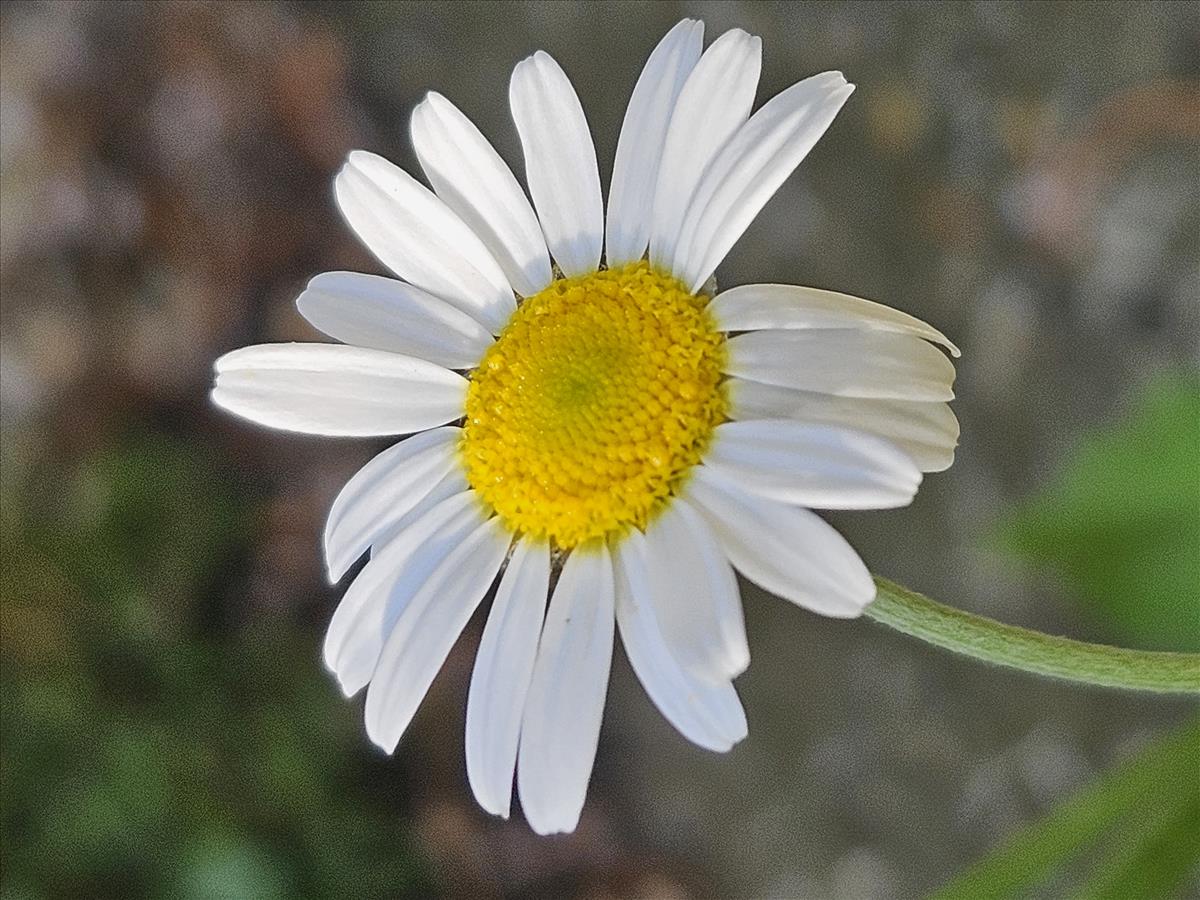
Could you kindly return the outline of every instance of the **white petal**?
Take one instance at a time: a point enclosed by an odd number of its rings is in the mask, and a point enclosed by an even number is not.
[[[367,693],[365,712],[366,731],[371,740],[388,753],[393,751],[458,637],[495,578],[509,547],[511,536],[499,518],[492,518],[475,529],[441,561],[399,616],[385,645]]]
[[[382,552],[392,540],[441,502],[451,497],[469,490],[464,470],[460,466],[455,466],[434,484],[427,495],[420,500],[405,514],[382,528],[372,538],[370,551],[372,558]]]
[[[521,719],[532,674],[549,591],[550,560],[548,544],[524,540],[516,545],[501,581],[480,642],[468,695],[465,742],[467,775],[478,802],[487,812],[507,818],[509,814]]]
[[[728,353],[727,374],[775,385],[841,396],[926,401],[945,401],[953,399],[954,366],[944,354],[926,341],[906,335],[882,331],[831,329],[814,330],[775,330],[753,331],[734,337],[727,342]]]
[[[911,456],[924,472],[942,471],[952,464],[959,434],[959,423],[947,403],[846,397],[802,391],[732,377],[726,383],[730,404],[729,417],[736,420],[769,419],[790,419],[818,424],[842,426],[878,435],[891,441]]]
[[[542,230],[525,194],[508,166],[478,129],[463,113],[441,94],[432,91],[414,110],[411,122],[412,140],[422,167],[438,195],[480,238],[502,269],[516,292],[530,297],[549,284],[552,277],[550,260]]]
[[[626,653],[634,670],[650,698],[663,715],[685,738],[707,749],[723,753],[747,735],[747,722],[737,693],[729,682],[713,683],[696,677],[680,667],[671,654],[658,622],[644,556],[644,537],[635,531],[623,537],[614,549],[617,621]]]
[[[547,613],[523,717],[517,768],[518,788],[524,813],[532,829],[539,834],[573,832],[581,813],[597,748],[611,663],[614,629],[614,584],[611,558],[606,547],[594,544],[572,552],[565,563]]]
[[[733,288],[717,295],[708,307],[722,331],[746,331],[764,329],[844,329],[865,328],[912,335],[944,346],[957,358],[961,352],[945,335],[925,322],[891,307],[868,300],[844,294],[812,288],[777,284],[751,284]]]
[[[411,511],[457,463],[456,450],[463,431],[456,427],[443,427],[420,433],[396,444],[374,457],[349,480],[335,499],[326,522],[323,546],[331,581],[336,582],[388,526]]]
[[[838,72],[826,72],[803,81],[779,93],[748,119],[717,153],[702,174],[684,215],[670,268],[693,292],[699,290],[768,200],[817,142],[854,89]]]
[[[669,269],[688,204],[707,164],[748,117],[753,104],[761,67],[761,39],[734,28],[722,35],[705,52],[689,76],[677,99],[665,139],[652,208],[652,225],[650,239],[650,258],[656,267]]]
[[[606,222],[606,262],[611,268],[640,259],[646,251],[650,235],[652,205],[665,138],[677,97],[701,54],[704,28],[703,22],[685,18],[671,29],[653,50],[633,90],[623,122],[614,160]]]
[[[413,356],[450,368],[463,369],[474,367],[492,342],[492,336],[478,321],[441,299],[397,279],[347,272],[327,272],[313,278],[296,301],[299,312],[317,329],[343,343]]]
[[[654,611],[664,639],[679,665],[694,676],[719,684],[739,675],[750,663],[742,608],[734,574],[715,537],[700,515],[685,501],[677,497],[650,523],[645,536],[645,556]]]
[[[845,618],[857,617],[875,596],[875,583],[854,549],[830,526],[812,511],[762,498],[742,490],[705,465],[696,467],[684,493],[711,525],[733,565],[754,583],[777,595],[823,615]]]
[[[502,270],[475,233],[435,194],[397,167],[377,155],[363,151],[353,151],[335,179],[335,194],[341,212],[361,240],[383,264],[407,281],[443,299],[477,319],[496,334],[515,308],[515,298]]]
[[[823,509],[878,509],[907,505],[913,499],[922,476],[914,461],[893,443],[869,434],[845,428],[781,420],[756,420],[725,423],[717,427],[704,463],[737,483],[741,488],[781,502]]]
[[[526,180],[552,255],[565,276],[577,276],[597,270],[603,242],[603,206],[594,144],[582,106],[566,74],[550,55],[540,50],[515,66],[510,85],[510,108],[519,133],[525,157]]]
[[[351,584],[335,612],[327,632],[324,647],[324,662],[337,677],[344,693],[351,696],[371,680],[385,642],[399,617],[436,568],[485,517],[474,493],[469,491],[444,500],[380,548]]]
[[[431,362],[381,351],[333,344],[295,343],[257,345],[233,351],[215,361],[216,381],[210,398],[218,405],[239,416],[273,428],[311,434],[338,436],[372,436],[410,433],[437,426],[462,417],[467,381],[460,375]]]

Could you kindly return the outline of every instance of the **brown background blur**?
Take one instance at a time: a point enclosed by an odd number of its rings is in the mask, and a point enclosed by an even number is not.
[[[955,406],[964,432],[956,466],[927,480],[911,509],[831,516],[874,570],[961,607],[1061,634],[1149,646],[1059,579],[999,551],[987,536],[1010,508],[1049,481],[1081,436],[1120,417],[1159,373],[1195,370],[1200,320],[1199,6],[1195,4],[683,3],[4,3],[0,29],[0,397],[3,403],[3,897],[160,896],[746,896],[878,898],[920,896],[1190,711],[1191,704],[1059,685],[958,660],[863,622],[828,621],[746,589],[753,666],[739,682],[751,736],[725,757],[690,747],[654,712],[618,651],[591,796],[576,835],[547,841],[478,811],[465,784],[462,738],[466,685],[482,618],[471,623],[393,759],[373,749],[361,728],[361,700],[344,702],[319,660],[321,633],[340,591],[324,584],[317,543],[325,511],[341,483],[381,445],[272,434],[220,414],[206,400],[213,358],[250,342],[317,339],[291,305],[307,278],[326,269],[381,270],[343,225],[332,202],[331,177],[348,149],[368,147],[417,172],[406,129],[409,110],[432,88],[461,105],[520,173],[520,151],[506,106],[508,73],[520,58],[542,47],[560,60],[582,96],[606,180],[625,103],[647,53],[680,16],[704,17],[708,40],[736,25],[764,37],[761,99],[818,70],[841,69],[859,88],[828,133],[729,255],[719,282],[783,281],[841,290],[889,303],[934,323],[963,348]]]

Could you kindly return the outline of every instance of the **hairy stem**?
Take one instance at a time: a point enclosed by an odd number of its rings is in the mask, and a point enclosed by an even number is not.
[[[866,616],[881,624],[940,647],[984,661],[1037,674],[1094,685],[1164,693],[1200,694],[1200,654],[1133,650],[1072,640],[1002,623],[955,609],[877,577],[878,597],[865,609]]]

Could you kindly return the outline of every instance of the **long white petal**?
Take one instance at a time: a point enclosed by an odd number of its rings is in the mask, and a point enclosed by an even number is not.
[[[656,267],[669,269],[687,207],[706,166],[724,144],[746,120],[752,107],[761,69],[761,39],[738,29],[732,29],[721,36],[706,50],[690,74],[677,99],[665,139],[652,208],[652,225],[649,244],[651,260]]]
[[[652,207],[665,138],[677,97],[701,54],[704,28],[703,22],[684,18],[668,32],[651,53],[633,90],[625,115],[615,154],[607,212],[605,254],[608,267],[615,267],[640,259],[647,248],[650,236]]]
[[[775,385],[841,396],[924,401],[947,401],[953,399],[954,366],[944,353],[925,341],[905,334],[857,329],[823,329],[819,330],[769,330],[748,332],[728,340],[727,374]]]
[[[718,685],[742,673],[750,663],[742,608],[735,577],[715,537],[700,515],[685,501],[677,497],[650,523],[645,536],[645,556],[654,611],[664,639],[677,663],[692,675]]]
[[[325,664],[337,677],[344,693],[350,697],[371,680],[385,642],[399,617],[436,568],[485,517],[474,493],[469,491],[444,500],[380,548],[353,581],[336,609],[326,634],[324,649]]]
[[[522,717],[532,674],[549,591],[550,559],[548,544],[524,540],[516,545],[502,578],[481,639],[469,689],[466,716],[465,754],[468,778],[479,804],[488,812],[508,818]]]
[[[335,178],[335,195],[341,212],[361,240],[383,264],[405,280],[445,300],[475,318],[496,334],[515,308],[515,299],[505,274],[479,238],[440,198],[405,172],[374,153],[353,151]]]
[[[413,356],[453,369],[466,369],[476,365],[493,340],[491,334],[478,321],[443,300],[404,282],[380,276],[346,272],[327,272],[313,278],[296,301],[299,312],[317,329],[343,343]]]
[[[525,159],[526,178],[550,252],[566,276],[584,275],[598,269],[603,241],[603,207],[596,155],[590,130],[581,105],[568,77],[550,55],[540,50],[516,65],[510,83],[510,108],[520,136]]]
[[[453,104],[439,93],[431,92],[413,111],[411,123],[412,140],[421,165],[439,197],[478,235],[502,269],[516,292],[530,297],[550,283],[552,275],[549,255],[541,228],[525,194],[508,166],[474,124]]]
[[[779,93],[748,119],[717,153],[705,169],[684,215],[670,268],[693,292],[699,290],[768,200],[818,141],[853,90],[839,72],[826,72],[803,81]]]
[[[889,306],[849,295],[813,288],[779,284],[751,284],[733,288],[717,295],[707,308],[722,331],[747,331],[765,329],[844,329],[865,328],[912,335],[942,345],[958,358],[960,351],[945,335],[925,322]]]
[[[539,834],[572,832],[579,820],[596,753],[611,664],[614,630],[614,587],[611,557],[604,545],[592,545],[573,551],[566,561],[548,609],[524,712],[517,768],[518,789],[524,813],[532,829]]]
[[[458,637],[495,578],[509,547],[511,536],[499,518],[492,518],[476,528],[440,562],[400,615],[384,647],[367,693],[365,712],[366,731],[371,740],[388,753],[393,751]]]
[[[412,510],[456,464],[456,448],[463,431],[456,427],[443,427],[417,434],[388,448],[373,458],[350,479],[336,497],[326,521],[323,546],[331,580],[336,582],[389,525]]]
[[[879,509],[907,505],[915,495],[922,476],[915,462],[894,444],[876,436],[847,428],[781,420],[755,420],[724,423],[717,427],[704,464],[735,481],[741,488],[777,501],[821,509]]]
[[[632,667],[648,695],[666,719],[687,739],[707,749],[723,753],[747,735],[747,722],[737,693],[729,682],[714,683],[695,677],[676,662],[664,638],[655,613],[651,587],[644,557],[644,537],[635,530],[621,539],[614,548],[616,583],[616,616],[623,644]]]
[[[213,402],[234,414],[272,428],[318,435],[343,436],[373,436],[411,433],[447,423],[462,416],[467,382],[461,375],[428,361],[375,350],[331,344],[294,343],[257,345],[229,352],[215,362],[216,379],[211,395]]]
[[[842,426],[878,435],[891,441],[907,452],[924,472],[942,471],[952,464],[960,429],[955,416],[947,403],[846,397],[803,391],[731,377],[726,384],[730,403],[729,418],[736,420],[769,419],[789,419],[817,424]]]
[[[779,503],[742,490],[710,468],[702,465],[695,468],[684,493],[710,524],[734,566],[756,584],[777,595],[820,614],[842,618],[856,617],[875,596],[875,583],[856,552],[842,536],[810,510]]]

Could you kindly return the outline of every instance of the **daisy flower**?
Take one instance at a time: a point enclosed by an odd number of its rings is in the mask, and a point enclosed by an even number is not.
[[[324,532],[324,554],[334,582],[370,552],[331,618],[323,656],[348,697],[366,688],[365,723],[370,740],[392,753],[464,626],[497,581],[474,667],[466,708],[466,764],[470,785],[484,810],[507,817],[515,781],[526,819],[538,833],[570,832],[578,823],[595,757],[616,631],[648,696],[686,739],[725,752],[748,733],[733,681],[750,661],[735,570],[770,592],[822,615],[856,617],[876,594],[872,579],[854,549],[810,509],[881,509],[909,504],[923,475],[950,465],[959,429],[950,408],[953,345],[933,327],[894,309],[839,293],[777,284],[751,284],[716,293],[712,274],[761,208],[815,144],[854,89],[838,72],[801,80],[751,113],[761,65],[761,40],[735,28],[703,50],[703,23],[684,19],[661,39],[636,82],[618,140],[606,212],[592,137],[579,100],[563,68],[543,51],[517,64],[508,95],[523,152],[529,196],[486,138],[447,98],[433,92],[413,111],[410,134],[431,189],[377,155],[355,150],[335,178],[337,206],[358,237],[396,277],[330,271],[313,278],[296,302],[303,317],[338,343],[267,344],[233,351],[216,361],[215,404],[264,426],[309,434],[343,436],[411,435],[370,460],[337,495]]]

